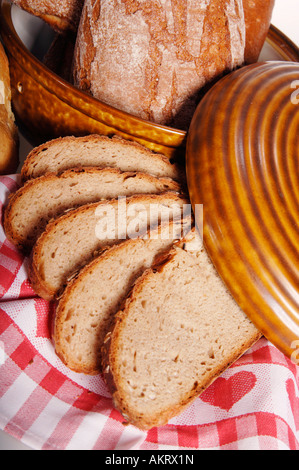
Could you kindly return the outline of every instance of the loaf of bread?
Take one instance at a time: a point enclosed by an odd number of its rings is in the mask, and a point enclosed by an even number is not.
[[[68,212],[57,219],[49,222],[45,230],[38,239],[32,250],[29,276],[32,286],[36,293],[47,300],[59,296],[67,281],[80,269],[94,258],[99,251],[108,246],[121,242],[128,238],[134,238],[140,235],[150,228],[164,221],[182,217],[184,211],[190,211],[190,205],[188,199],[173,192],[154,195],[137,195],[126,198],[117,199],[84,205]]]
[[[0,174],[12,174],[17,170],[19,159],[18,131],[15,122],[14,114],[13,114],[11,106],[11,91],[10,84],[9,63],[2,44],[0,42]]]
[[[157,194],[169,191],[180,191],[179,183],[167,178],[158,178],[145,173],[133,172],[122,172],[116,169],[106,168],[102,169],[92,168],[67,170],[60,175],[48,174],[29,181],[12,196],[5,212],[4,227],[7,238],[14,244],[24,251],[28,253],[40,235],[41,235],[49,221],[56,218],[67,210],[89,203],[116,198],[122,196],[131,196],[135,194]]]
[[[174,240],[179,240],[190,231],[191,217],[184,220],[160,225],[157,229],[151,231],[143,238],[130,239],[107,249],[98,257],[79,272],[78,276],[69,282],[56,308],[54,331],[53,337],[56,353],[69,368],[79,373],[96,374],[101,372],[101,357],[100,353],[103,342],[115,314],[121,306],[133,283],[143,272],[146,268],[150,268],[156,257],[171,247]]]
[[[78,32],[74,58],[74,84],[104,102],[144,119],[158,123],[187,130],[203,89],[225,73],[245,63],[245,52],[249,61],[257,56],[268,28],[272,1],[267,0],[262,8],[259,2],[247,0],[235,0],[178,0],[174,2],[170,0],[160,1],[138,0],[85,0]],[[244,13],[249,24],[246,28]],[[250,39],[246,43],[246,33]]]
[[[21,172],[23,181],[41,176],[47,173],[59,173],[68,169],[84,167],[97,167],[102,168],[107,167],[120,169],[122,171],[128,171],[148,173],[158,177],[167,177],[180,182],[185,177],[185,173],[176,163],[171,163],[169,159],[163,155],[155,153],[137,143],[126,140],[116,136],[112,138],[96,135],[90,135],[85,137],[74,137],[70,136],[53,140],[33,149],[24,162]]]
[[[104,376],[113,398],[114,404],[128,422],[142,429],[165,425],[171,418],[179,413],[231,364],[260,338],[261,334],[240,309],[227,290],[198,239],[193,232],[193,236],[173,248],[155,265],[144,273],[136,282],[122,309],[114,316],[114,324],[106,336],[102,352]]]
[[[50,46],[43,59],[43,64],[47,67],[53,72],[63,79],[68,82],[72,82],[72,65],[75,43],[75,38],[73,34],[67,33],[56,33],[56,34]]]
[[[14,4],[20,7],[24,10],[36,16],[41,18],[53,28],[58,31],[72,31],[76,33],[80,19],[81,12],[84,0],[12,0]]]

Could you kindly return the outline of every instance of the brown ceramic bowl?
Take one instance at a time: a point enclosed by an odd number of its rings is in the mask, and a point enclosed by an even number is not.
[[[204,97],[197,108],[189,129],[187,144],[186,161],[189,193],[192,205],[203,204],[203,215],[197,221],[202,232],[205,245],[216,268],[241,308],[267,338],[298,364],[299,360],[299,234],[298,225],[299,203],[299,109],[298,90],[299,62],[272,61],[244,67],[220,80]]]
[[[184,131],[155,124],[138,118],[116,109],[80,91],[52,72],[29,51],[20,38],[15,28],[12,18],[12,8],[9,0],[3,0],[1,4],[0,19],[1,35],[9,58],[11,70],[11,81],[14,110],[19,124],[26,132],[26,136],[33,146],[59,136],[72,135],[76,136],[96,133],[110,136],[116,134],[138,142],[155,151],[161,152],[170,157],[184,150],[186,135]],[[267,39],[267,47],[271,49],[271,53],[283,60],[299,61],[299,51],[286,37],[272,26]]]

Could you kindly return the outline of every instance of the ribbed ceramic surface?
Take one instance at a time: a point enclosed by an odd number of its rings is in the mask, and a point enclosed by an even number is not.
[[[291,62],[269,62],[246,67],[231,74],[216,84],[199,105],[191,125],[187,146],[187,165],[188,183],[192,204],[203,204],[203,237],[208,251],[217,269],[240,306],[270,341],[290,357],[298,360],[299,340],[299,64]]]

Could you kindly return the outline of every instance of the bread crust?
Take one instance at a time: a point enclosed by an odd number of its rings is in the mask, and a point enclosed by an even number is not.
[[[19,162],[19,157],[18,153],[19,147],[18,131],[15,123],[15,119],[11,107],[11,90],[10,86],[9,63],[4,48],[0,42],[0,174],[11,174],[16,172]]]
[[[176,245],[167,253],[161,256],[151,268],[146,270],[137,280],[127,298],[122,309],[116,314],[110,330],[107,334],[102,349],[102,366],[104,378],[112,397],[114,405],[121,413],[127,422],[143,430],[148,430],[157,426],[163,426],[172,418],[180,413],[187,407],[228,368],[251,347],[263,336],[256,328],[243,344],[242,348],[235,348],[228,359],[219,364],[217,368],[205,376],[198,385],[193,387],[179,403],[169,409],[161,410],[155,414],[154,412],[150,419],[144,418],[128,408],[126,398],[120,391],[119,385],[122,379],[114,372],[117,368],[115,366],[117,360],[118,348],[118,342],[123,325],[132,305],[133,305],[142,289],[143,285],[157,272],[163,271],[172,260],[176,258],[177,249],[183,249],[184,245],[184,240]]]

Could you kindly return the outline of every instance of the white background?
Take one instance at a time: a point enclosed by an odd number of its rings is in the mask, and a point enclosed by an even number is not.
[[[272,24],[282,31],[286,35],[299,47],[299,0],[276,0],[276,1],[272,18]],[[24,450],[28,449],[22,444],[3,432],[0,431],[0,450]]]
[[[272,24],[281,30],[285,34],[299,47],[299,0],[276,0],[272,18]]]

